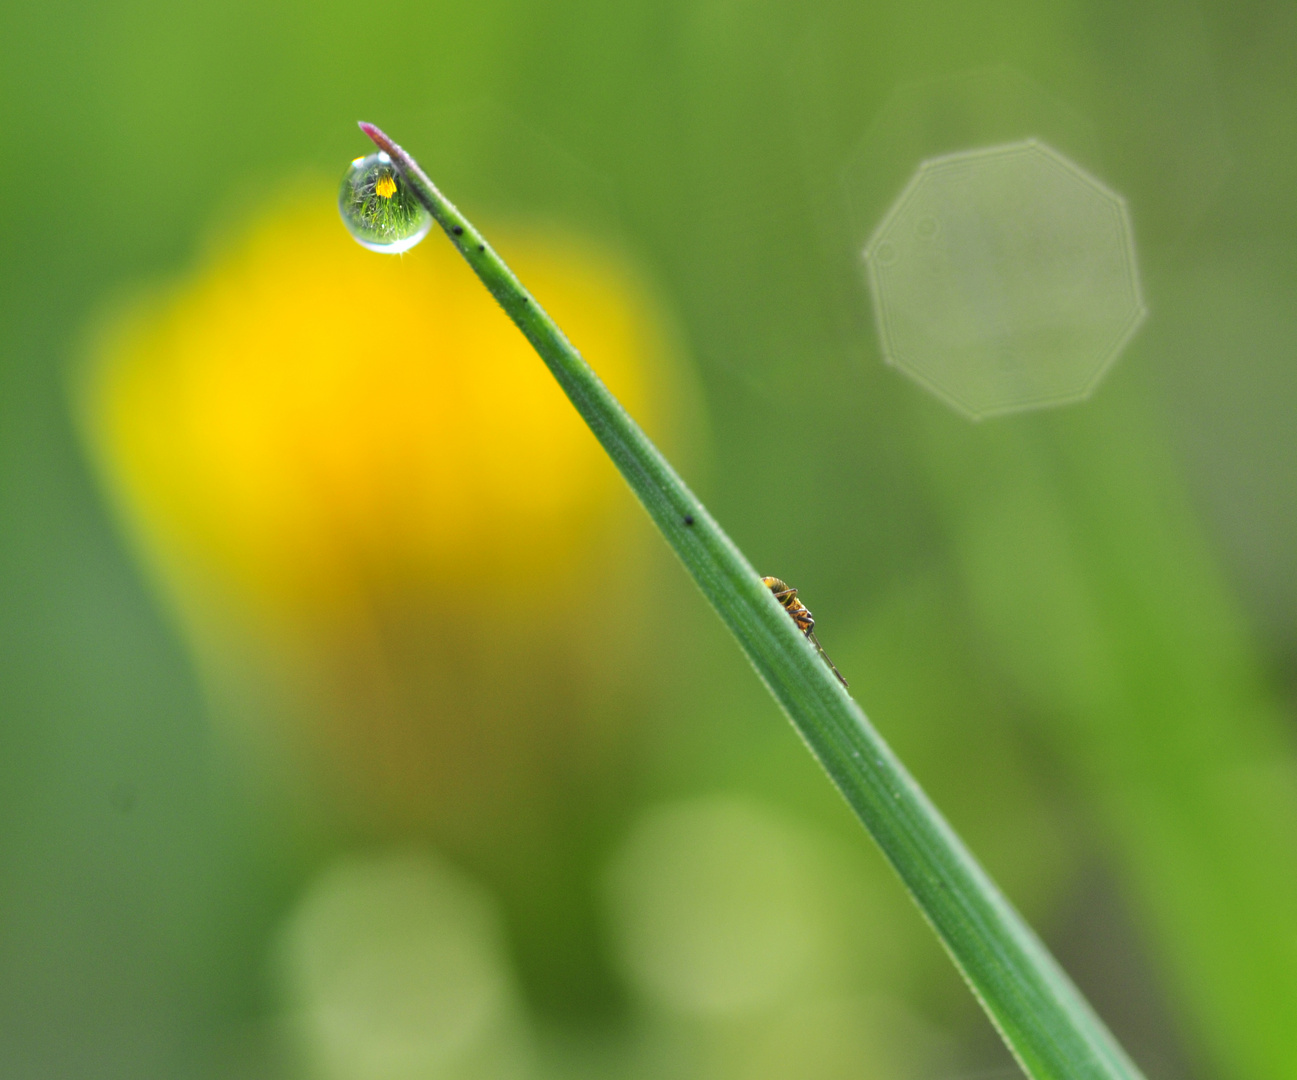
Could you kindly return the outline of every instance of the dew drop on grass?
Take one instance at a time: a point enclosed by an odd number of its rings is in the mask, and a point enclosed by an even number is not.
[[[395,254],[409,250],[426,236],[432,224],[432,218],[385,152],[380,151],[352,162],[342,180],[339,196],[339,210],[344,223],[357,242],[373,251]]]

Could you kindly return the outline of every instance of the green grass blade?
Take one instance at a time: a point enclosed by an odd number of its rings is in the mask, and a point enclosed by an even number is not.
[[[1024,921],[1010,905],[885,743],[744,557],[568,340],[471,224],[438,190],[409,155],[371,124],[360,127],[392,157],[425,206],[550,369],[808,745],[891,862],[1015,1057],[1032,1078],[1136,1079],[1140,1073]]]

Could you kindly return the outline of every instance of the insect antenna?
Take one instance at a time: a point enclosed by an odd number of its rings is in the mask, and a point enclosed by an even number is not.
[[[821,645],[813,632],[808,631],[806,635],[835,675],[845,688],[849,686],[848,682],[838,669]]]

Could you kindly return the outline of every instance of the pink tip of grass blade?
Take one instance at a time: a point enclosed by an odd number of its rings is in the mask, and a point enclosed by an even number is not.
[[[365,122],[360,122],[359,127],[379,148],[393,157],[397,157],[397,146],[378,126]]]

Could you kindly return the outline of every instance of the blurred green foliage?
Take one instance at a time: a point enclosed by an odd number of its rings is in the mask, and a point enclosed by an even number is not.
[[[14,1077],[284,1075],[270,960],[277,932],[332,854],[392,836],[299,833],[277,819],[213,735],[188,648],[120,537],[74,433],[66,385],[96,311],[139,281],[170,277],[284,180],[311,171],[333,177],[363,148],[354,120],[380,121],[470,214],[575,224],[632,253],[657,285],[697,371],[713,452],[683,469],[748,556],[803,590],[825,643],[884,734],[1066,964],[1150,1077],[1297,1077],[1297,839],[1292,728],[1297,669],[1296,319],[1296,14],[1287,4],[822,4],[814,12],[762,0],[608,5],[573,2],[394,5],[362,20],[342,5],[75,3],[0,9],[0,123],[17,192],[0,211],[0,857],[0,1071]],[[724,1047],[807,1027],[767,1017],[725,1030],[653,1021],[620,974],[600,890],[620,845],[660,802],[723,792],[751,799],[782,826],[860,848],[860,896],[871,923],[848,1004],[822,1011],[816,1045],[847,1047],[823,1076],[872,1076],[870,1030],[905,1030],[961,1070],[1003,1059],[930,936],[679,570],[660,552],[652,568],[663,601],[640,630],[661,684],[634,708],[635,778],[588,807],[573,806],[571,851],[485,854],[474,870],[496,893],[541,1063],[559,1075],[690,1062],[697,1075],[766,1075]],[[1128,198],[1151,317],[1093,399],[1079,406],[972,426],[881,364],[856,256],[871,226],[922,156],[1039,133]],[[1008,69],[1013,93],[967,94],[963,78]]]

